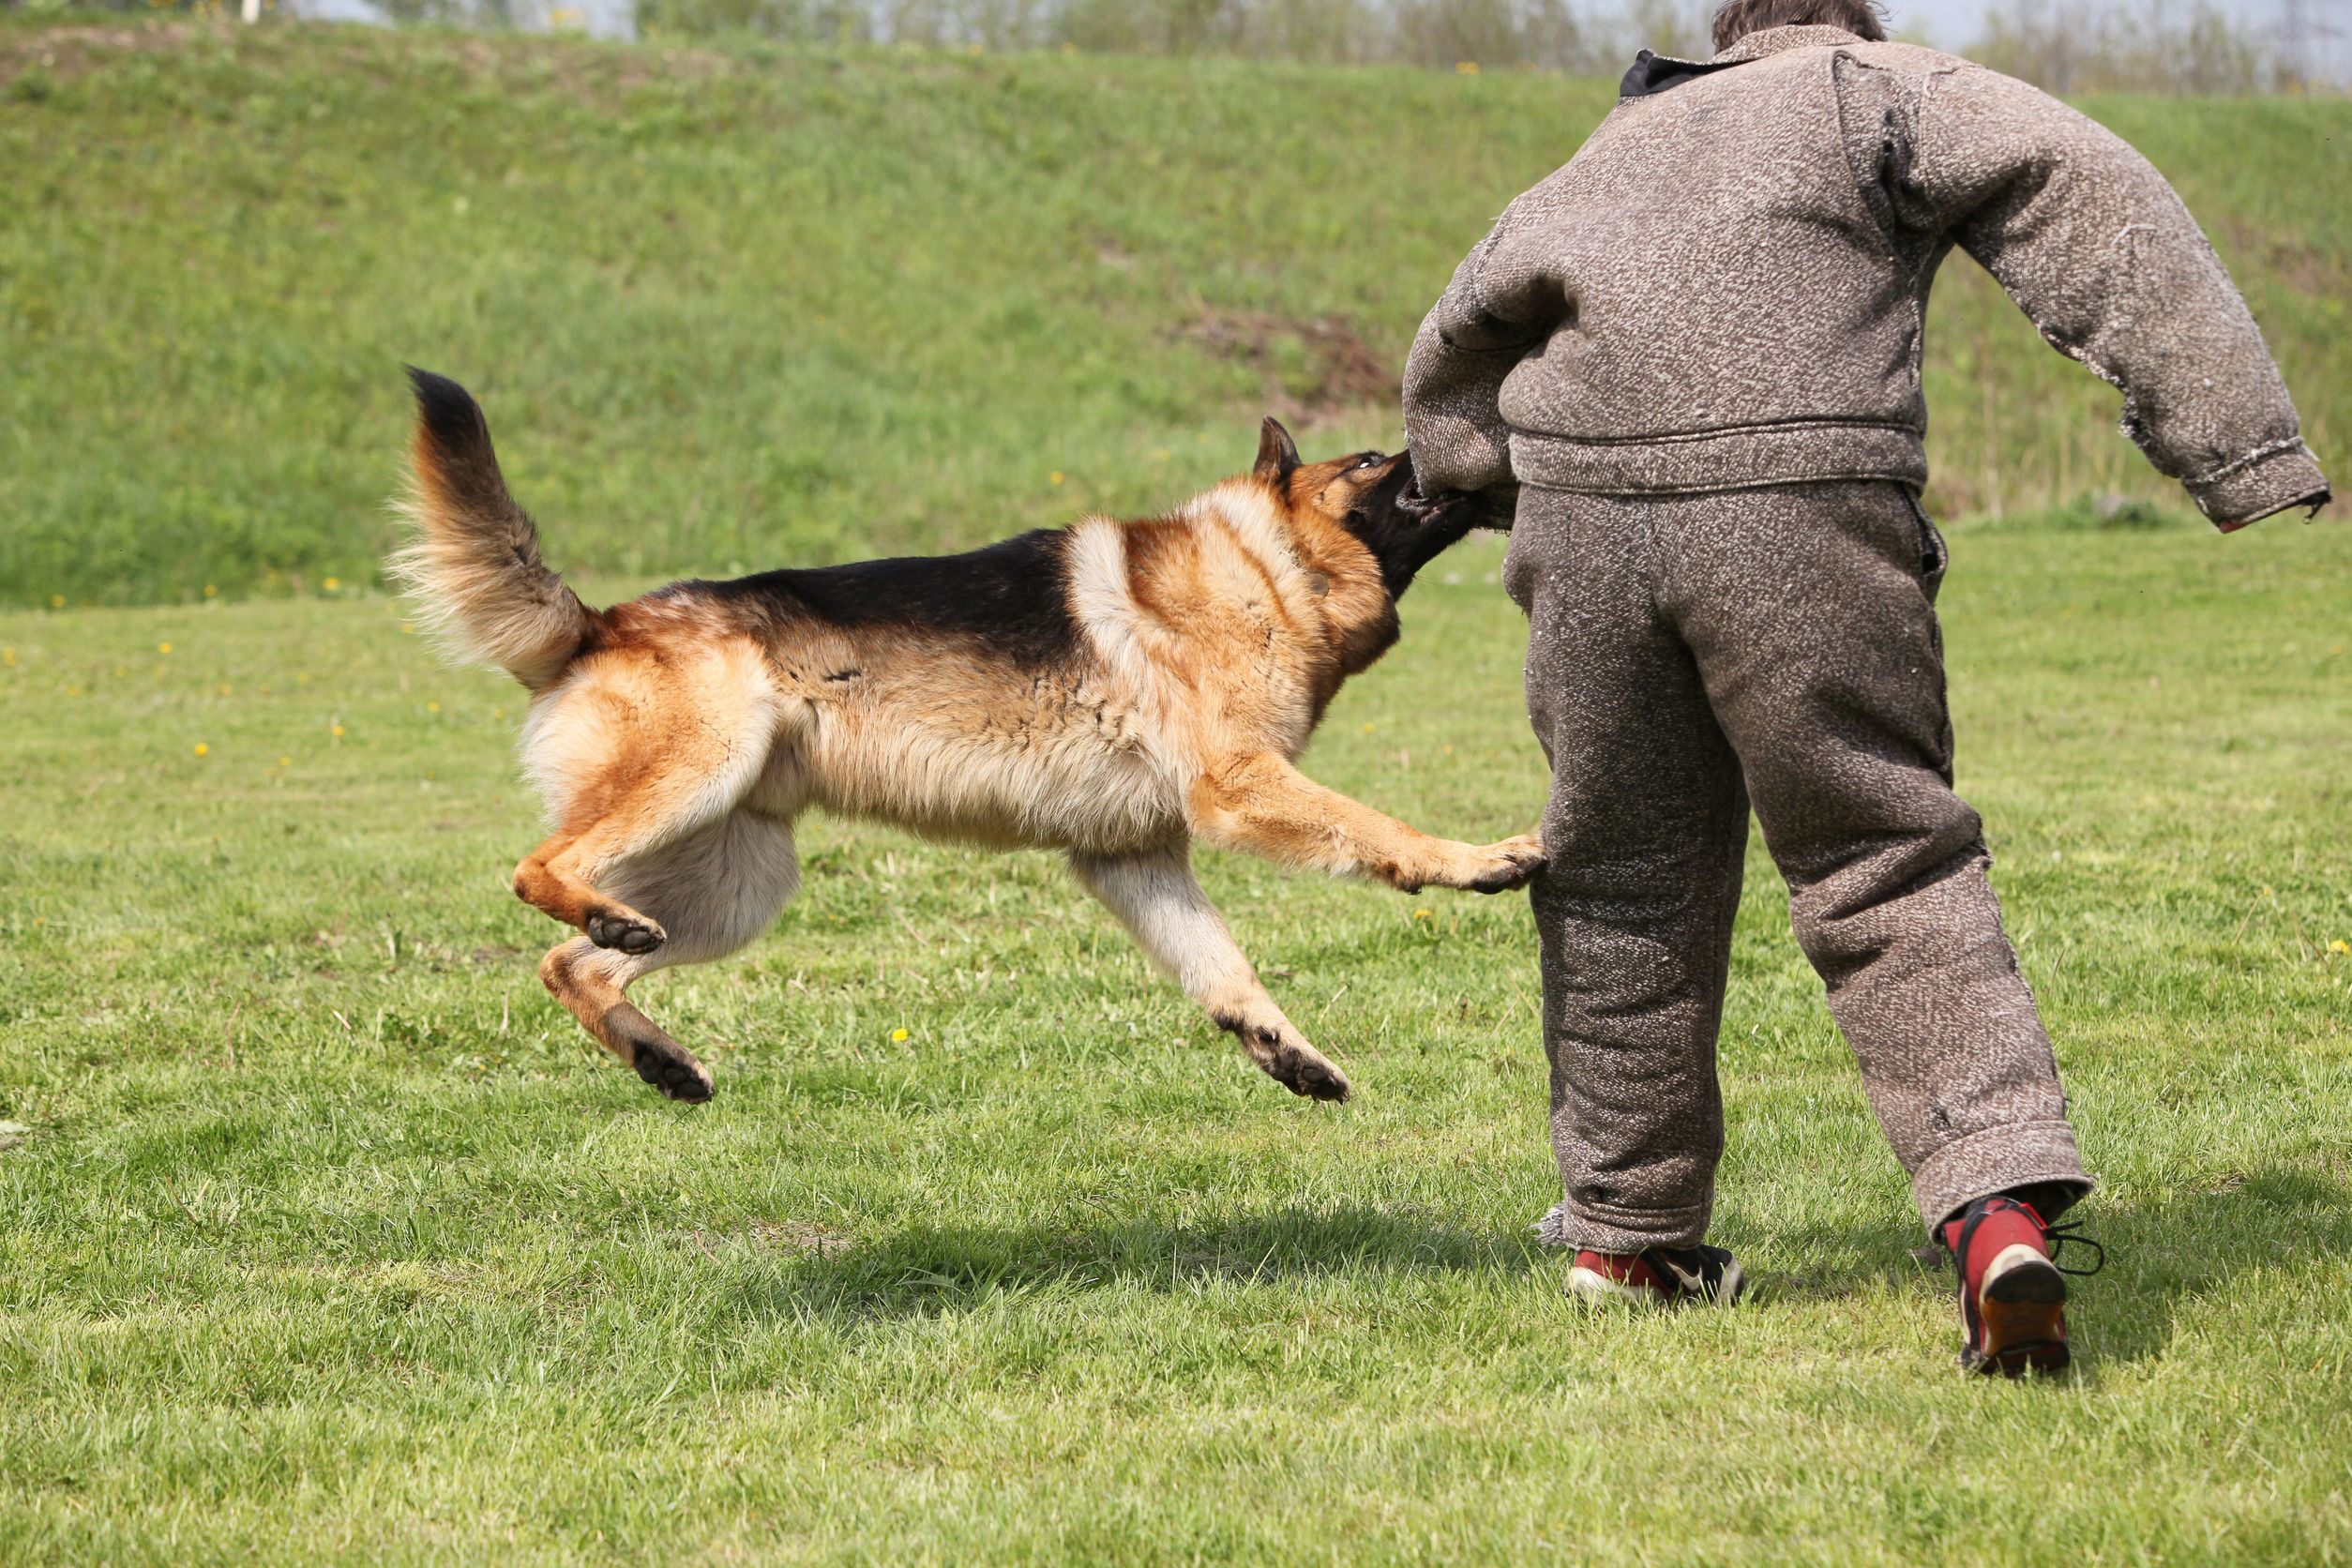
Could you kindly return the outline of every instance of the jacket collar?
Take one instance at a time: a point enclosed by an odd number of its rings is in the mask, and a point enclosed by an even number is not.
[[[1802,24],[1764,29],[1746,35],[1726,49],[1717,53],[1711,63],[1721,66],[1738,64],[1801,48],[1856,44],[1864,41],[1857,35],[1833,25]]]
[[[1791,25],[1760,30],[1746,36],[1705,62],[1680,59],[1642,50],[1621,82],[1620,100],[1660,94],[1705,75],[1792,49],[1858,43],[1863,40],[1845,29],[1825,25]]]

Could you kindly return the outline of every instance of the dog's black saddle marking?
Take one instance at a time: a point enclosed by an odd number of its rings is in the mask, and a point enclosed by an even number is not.
[[[811,617],[845,627],[897,626],[913,632],[929,629],[970,638],[987,644],[1024,668],[1048,668],[1067,662],[1078,651],[1079,630],[1069,607],[1066,570],[1068,534],[1059,530],[1038,530],[970,552],[952,556],[895,558],[819,568],[776,570],[725,582],[695,586],[783,622]]]

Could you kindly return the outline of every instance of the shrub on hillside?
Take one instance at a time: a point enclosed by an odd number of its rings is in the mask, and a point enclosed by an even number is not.
[[[656,32],[692,36],[741,33],[816,42],[896,42],[929,47],[1005,50],[1071,47],[1093,53],[1230,54],[1346,63],[1403,63],[1446,68],[1465,64],[1612,76],[1637,47],[1700,58],[1709,53],[1707,0],[1621,0],[1608,5],[1572,0],[638,0],[640,23]],[[2272,90],[2329,90],[2304,39],[2244,25],[2204,0],[2004,0],[1963,53],[2058,93],[2125,91],[2239,96]],[[498,4],[498,0],[378,0],[396,8]]]
[[[2236,23],[2206,0],[2180,7],[2164,0],[2128,6],[2089,0],[2009,0],[1988,14],[1983,32],[1967,53],[1982,63],[2059,94],[2122,91],[2243,96],[2277,87],[2294,89],[2314,84],[2307,78],[2308,62],[2290,56],[2284,38],[2274,40]]]

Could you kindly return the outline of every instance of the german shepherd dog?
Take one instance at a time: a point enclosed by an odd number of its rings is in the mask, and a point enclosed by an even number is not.
[[[1522,887],[1543,864],[1532,835],[1481,847],[1432,837],[1308,779],[1293,764],[1344,680],[1371,664],[1398,639],[1396,601],[1419,569],[1477,521],[1474,504],[1420,502],[1408,456],[1368,452],[1306,465],[1278,422],[1265,420],[1254,468],[1164,517],[1129,522],[1096,516],[961,554],[680,582],[604,611],[588,608],[543,561],[535,524],[509,495],[477,402],[452,380],[412,369],[418,415],[406,514],[417,532],[391,569],[460,652],[509,671],[532,693],[520,751],[555,829],[516,869],[515,894],[579,934],[550,951],[540,979],[602,1045],[671,1099],[704,1102],[714,1084],[704,1066],[625,996],[649,972],[734,953],[772,924],[799,883],[792,825],[811,807],[879,820],[939,839],[1063,851],[1076,877],[1263,1071],[1298,1094],[1342,1101],[1350,1085],[1273,1002],[1192,873],[1193,838],[1305,868],[1373,878],[1410,893],[1429,884],[1488,893]]]

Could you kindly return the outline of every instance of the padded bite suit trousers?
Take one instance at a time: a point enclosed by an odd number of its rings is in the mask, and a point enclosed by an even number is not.
[[[2040,1184],[2066,1202],[2087,1189],[2051,1047],[2001,924],[1979,815],[1955,794],[1937,597],[1944,543],[1905,486],[1860,480],[1687,496],[1605,497],[1526,489],[1515,516],[1504,580],[1531,623],[1525,685],[1531,721],[1555,770],[1543,832],[1550,862],[1530,891],[1540,935],[1553,1139],[1565,1196],[1542,1227],[1547,1241],[1620,1252],[1696,1243],[1707,1230],[1724,1128],[1715,1057],[1751,806],[1789,889],[1795,933],[1859,1062],[1868,1100],[1909,1178],[1922,1220],[1931,1228],[1977,1196]]]

